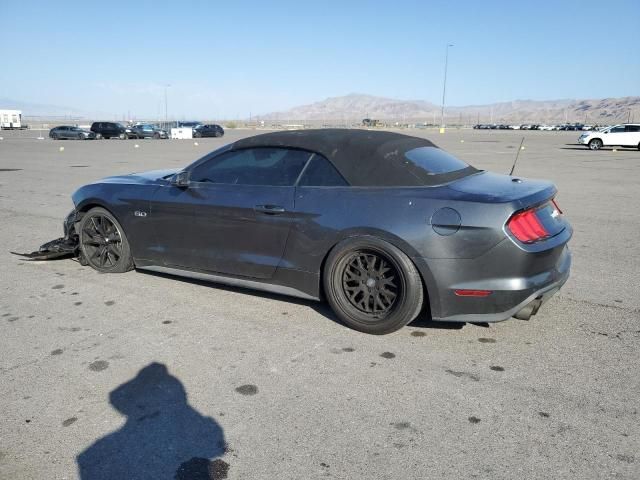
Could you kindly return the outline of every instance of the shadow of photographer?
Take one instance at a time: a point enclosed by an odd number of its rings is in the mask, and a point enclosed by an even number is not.
[[[214,419],[202,415],[189,405],[186,392],[181,382],[169,373],[165,364],[152,363],[139,371],[136,377],[118,387],[110,393],[109,398],[111,405],[126,417],[126,423],[119,429],[99,439],[76,457],[81,480],[147,479],[200,480],[214,480],[226,478],[229,465],[220,459],[211,460],[224,455],[226,447],[223,430]]]

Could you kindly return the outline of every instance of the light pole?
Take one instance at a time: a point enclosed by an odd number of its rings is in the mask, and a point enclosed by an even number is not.
[[[164,89],[165,117],[165,127],[163,128],[168,128],[168,112],[167,93],[167,89],[172,85],[168,84],[164,84]]]
[[[449,47],[453,47],[453,44],[446,44],[445,65],[444,73],[443,92],[442,96],[441,115],[441,128],[444,128],[445,124],[444,123],[444,113],[445,103],[446,85],[447,79],[448,57],[448,53]]]

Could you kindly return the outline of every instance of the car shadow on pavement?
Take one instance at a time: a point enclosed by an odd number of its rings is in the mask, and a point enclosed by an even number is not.
[[[605,146],[599,151],[610,151],[615,148],[617,152],[638,152],[638,149],[633,147],[615,147]],[[566,146],[559,148],[565,150],[570,150],[591,151],[586,145],[574,144],[565,144]]]
[[[189,405],[185,389],[180,381],[169,373],[165,364],[152,363],[139,371],[134,378],[114,389],[109,395],[110,403],[117,411],[126,416],[126,423],[119,429],[97,440],[76,457],[80,480],[146,479],[213,480],[226,478],[229,465],[221,459],[214,459],[225,454],[226,446],[222,427],[213,419],[202,415]]]

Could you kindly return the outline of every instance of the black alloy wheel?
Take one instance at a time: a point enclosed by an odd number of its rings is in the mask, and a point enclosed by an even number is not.
[[[383,315],[389,312],[394,305],[400,288],[398,274],[394,266],[380,253],[373,251],[356,251],[348,259],[344,268],[342,278],[342,286],[345,294],[353,306],[365,313]]]
[[[420,275],[410,258],[395,246],[372,235],[346,239],[334,247],[327,257],[323,271],[323,283],[325,297],[339,319],[349,327],[370,334],[386,334],[398,330],[415,319],[422,309],[424,297],[424,289]]]
[[[121,273],[133,269],[133,262],[129,245],[121,226],[112,214],[104,209],[98,207],[87,212],[80,222],[79,234],[81,251],[87,263],[93,268],[101,272],[108,272]]]

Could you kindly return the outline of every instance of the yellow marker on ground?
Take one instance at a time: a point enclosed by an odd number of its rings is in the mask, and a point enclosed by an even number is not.
[[[59,147],[59,151],[62,152],[64,151],[64,147],[60,146],[62,147]]]
[[[445,128],[441,127],[439,130],[439,132],[440,134],[444,134],[445,132]]]
[[[194,145],[197,146],[199,145],[198,142],[194,142]]]
[[[140,145],[136,144],[135,143],[134,148],[139,148],[139,146]]]
[[[460,143],[464,143],[464,140],[460,140]]]

